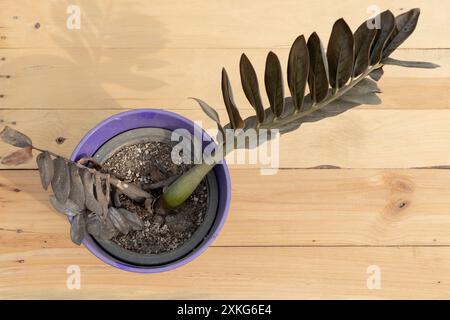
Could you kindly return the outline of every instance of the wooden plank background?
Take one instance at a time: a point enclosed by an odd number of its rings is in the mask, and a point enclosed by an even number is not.
[[[0,166],[0,298],[284,298],[450,298],[450,171],[443,169],[450,164],[450,34],[447,27],[450,16],[450,3],[435,0],[379,0],[376,5],[398,14],[413,7],[421,7],[422,13],[416,33],[393,55],[398,58],[430,61],[441,65],[440,69],[426,70],[385,67],[385,78],[380,81],[382,105],[361,106],[334,117],[307,124],[280,140],[280,169],[276,175],[260,176],[259,166],[231,166],[233,193],[229,219],[214,245],[195,261],[177,270],[157,275],[141,275],[126,273],[104,265],[83,248],[75,247],[68,238],[68,223],[49,208],[46,192],[41,190],[34,162],[13,170]],[[270,50],[276,51],[285,66],[290,45],[297,35],[317,30],[325,43],[336,18],[344,17],[353,29],[369,16],[367,10],[373,1],[344,0],[337,7],[332,0],[317,1],[289,0],[228,1],[100,0],[56,1],[0,0],[0,125],[10,125],[32,136],[36,144],[68,156],[86,131],[103,119],[119,111],[134,108],[165,108],[201,122],[206,129],[213,126],[188,97],[200,97],[218,108],[223,119],[226,115],[220,94],[220,69],[226,66],[235,87],[236,101],[245,115],[252,112],[239,87],[238,61],[241,53],[246,52],[262,78],[265,55]],[[82,17],[80,30],[67,30],[68,4],[80,5]],[[66,269],[70,265],[81,266],[81,290],[68,290]],[[369,290],[366,284],[369,265],[378,265],[381,271],[381,289]],[[12,150],[1,143],[0,156]],[[334,166],[341,169],[310,169],[324,165]],[[65,143],[56,143],[61,136]]]

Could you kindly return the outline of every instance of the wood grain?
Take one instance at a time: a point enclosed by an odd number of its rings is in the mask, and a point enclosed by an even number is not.
[[[330,165],[346,168],[407,168],[450,164],[450,150],[445,147],[450,139],[450,109],[432,110],[411,110],[363,109],[355,108],[336,116],[323,119],[317,122],[306,123],[296,131],[282,136],[279,141],[279,167],[284,168],[306,168],[324,165]],[[117,112],[112,110],[0,110],[0,117],[5,125],[11,125],[32,137],[36,146],[49,149],[62,155],[69,156],[85,133],[105,118]],[[195,121],[200,121],[205,129],[215,128],[214,124],[197,108],[193,110],[179,110],[175,111]],[[233,153],[227,158],[232,166],[269,167],[261,161],[251,165],[247,160],[243,165],[237,163],[236,153]],[[4,155],[15,148],[0,143],[0,155]],[[19,168],[36,168],[34,161]],[[59,137],[67,138],[63,144],[58,144],[55,140]],[[226,112],[221,109],[220,113],[221,119],[226,119]],[[245,159],[249,159],[248,154],[244,153]],[[41,119],[45,119],[44,127]],[[258,156],[259,161],[265,159]]]
[[[82,247],[77,247],[70,242],[67,221],[50,209],[47,199],[48,193],[41,190],[36,170],[10,170],[0,166],[0,299],[25,298],[120,298],[251,299],[338,298],[431,299],[450,298],[450,217],[450,170],[409,168],[450,165],[450,66],[450,3],[437,0],[382,0],[375,3],[383,10],[390,8],[396,15],[414,7],[421,7],[421,17],[416,31],[392,56],[399,59],[433,62],[442,65],[439,69],[423,70],[387,66],[381,84],[383,104],[376,106],[364,105],[320,122],[304,124],[298,131],[284,136],[280,142],[280,169],[276,175],[263,176],[259,169],[262,165],[232,165],[232,203],[228,221],[214,244],[200,258],[177,270],[157,275],[142,275],[126,273],[103,264]],[[316,31],[326,44],[334,21],[343,16],[353,30],[369,15],[370,0],[342,0],[337,7],[334,0],[313,1],[299,0],[201,1],[136,0],[131,3],[118,0],[0,0],[0,127],[8,125],[30,134],[36,145],[68,156],[85,133],[103,119],[115,113],[133,108],[164,108],[201,122],[205,128],[213,127],[189,96],[202,98],[218,109],[222,120],[227,119],[220,92],[220,69],[225,66],[230,76],[237,104],[246,116],[252,113],[240,87],[238,64],[241,53],[245,52],[251,60],[262,83],[266,55],[271,49],[280,57],[284,73],[290,45],[298,35]],[[82,273],[82,290],[68,290],[66,285],[68,265],[79,265]],[[68,4],[80,6],[82,17],[80,30],[69,30],[66,26]],[[381,271],[381,290],[369,290],[366,285],[369,265],[379,266]],[[323,165],[337,166],[350,169],[301,169]],[[13,149],[0,143],[0,157]],[[34,162],[16,169],[36,168]]]
[[[265,60],[270,49],[165,49],[158,50],[138,49],[101,49],[85,47],[87,48],[20,49],[0,50],[0,68],[0,109],[112,109],[135,108],[156,108],[191,109],[195,104],[186,98],[191,96],[201,98],[217,108],[224,109],[220,87],[220,71],[224,66],[228,71],[234,91],[235,99],[239,108],[251,110],[251,108],[242,90],[239,75],[239,59],[242,52],[246,53],[254,65],[261,83],[263,83]],[[437,69],[422,69],[385,66],[385,76],[380,83],[382,103],[378,108],[448,108],[450,104],[450,50],[398,50],[392,56],[399,59],[428,61],[442,65]],[[286,68],[289,49],[272,49],[279,57],[283,67],[284,79],[286,83]],[[263,94],[263,103],[268,107],[267,96]]]
[[[231,207],[228,220],[215,245],[226,246],[373,246],[450,245],[450,217],[448,213],[450,188],[450,170],[283,170],[273,176],[261,176],[259,170],[245,169],[231,170],[233,189]],[[48,193],[41,190],[39,178],[36,171],[1,171],[0,180],[0,234],[1,252],[15,252],[19,243],[21,250],[33,250],[41,247],[44,241],[49,248],[69,248],[73,246],[68,237],[69,227],[64,217],[55,213],[48,203]]]
[[[44,299],[54,298],[67,299],[85,298],[144,299],[271,299],[382,299],[438,299],[449,298],[450,247],[432,248],[253,248],[222,248],[216,247],[210,248],[196,260],[181,268],[167,273],[147,275],[127,273],[104,265],[83,248],[48,248],[39,249],[5,254],[0,255],[0,299],[21,298]],[[66,286],[67,274],[66,270],[69,265],[76,265],[80,267],[81,275],[81,290],[68,290]],[[377,265],[381,272],[381,290],[371,290],[367,288],[367,267]]]
[[[299,34],[308,35],[315,30],[324,40],[328,39],[333,23],[342,16],[354,30],[373,13],[368,10],[375,4],[370,0],[342,0],[337,7],[333,0],[313,1],[299,0],[291,0],[275,3],[270,0],[248,0],[243,6],[242,1],[234,0],[225,2],[218,0],[209,1],[193,0],[174,2],[169,5],[163,0],[149,2],[145,0],[135,0],[132,4],[118,0],[70,0],[58,1],[44,0],[37,6],[33,0],[4,1],[0,18],[3,24],[2,35],[7,36],[0,41],[0,46],[11,48],[60,47],[83,47],[87,44],[98,47],[131,48],[141,47],[150,48],[170,47],[175,48],[247,48],[288,47]],[[450,4],[437,0],[388,0],[379,0],[375,5],[382,11],[388,8],[396,15],[418,6],[422,9],[419,27],[404,46],[408,48],[450,48],[450,38],[445,27],[450,17]],[[68,4],[79,5],[82,13],[81,30],[69,30],[65,27],[68,16],[66,12]]]

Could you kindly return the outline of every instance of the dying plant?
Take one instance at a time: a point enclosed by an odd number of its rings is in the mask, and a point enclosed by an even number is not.
[[[258,133],[264,130],[277,130],[282,134],[298,129],[302,123],[316,121],[326,117],[335,115],[361,104],[377,104],[381,102],[377,94],[381,92],[376,82],[382,77],[384,65],[396,65],[406,67],[433,68],[438,66],[430,63],[395,60],[389,56],[416,30],[420,9],[413,9],[395,17],[388,9],[375,17],[372,25],[364,21],[354,33],[342,18],[334,23],[326,52],[318,35],[314,32],[308,39],[301,35],[294,42],[290,50],[287,68],[287,81],[291,97],[285,98],[281,64],[276,54],[270,51],[266,60],[264,82],[270,106],[264,109],[262,101],[256,72],[247,56],[243,53],[240,60],[240,73],[242,88],[256,114],[243,120],[234,101],[231,85],[226,70],[222,68],[222,94],[230,123],[222,126],[217,112],[204,101],[194,98],[208,117],[217,123],[219,133],[217,137],[218,147],[212,155],[180,176],[171,178],[144,188],[118,179],[110,174],[102,172],[101,165],[91,158],[83,158],[77,161],[72,161],[49,151],[35,147],[29,137],[7,126],[0,134],[2,140],[20,149],[2,159],[2,165],[19,165],[32,159],[32,150],[40,152],[36,159],[42,184],[45,190],[51,185],[54,193],[50,198],[50,202],[56,210],[71,217],[71,238],[79,245],[87,232],[102,239],[111,239],[118,231],[125,234],[132,230],[140,230],[144,225],[137,214],[121,208],[119,193],[145,206],[149,212],[164,216],[172,209],[181,205],[193,192],[209,171],[232,149],[247,148],[253,144],[242,143],[243,139],[237,139],[249,130],[254,130]],[[154,198],[148,190],[162,189],[160,197]],[[369,28],[379,21],[379,28]]]

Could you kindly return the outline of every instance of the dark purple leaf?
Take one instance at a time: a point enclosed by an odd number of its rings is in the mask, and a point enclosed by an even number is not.
[[[223,67],[222,72],[222,91],[224,102],[230,121],[231,126],[233,129],[244,128],[244,122],[241,117],[237,108],[234,101],[231,85],[227,74],[225,69]]]
[[[241,82],[243,90],[248,100],[254,109],[255,109],[258,120],[261,124],[264,120],[265,116],[260,94],[258,81],[256,73],[250,61],[246,55],[242,53],[240,61],[240,70]]]
[[[306,86],[308,78],[309,71],[309,67],[310,59],[308,49],[305,39],[303,35],[300,35],[294,42],[290,50],[288,64],[287,75],[289,88],[292,96],[294,107],[295,105],[296,110],[303,111],[303,104]]]
[[[403,43],[414,31],[416,27],[419,18],[420,12],[420,8],[416,8],[408,11],[395,17],[395,27],[392,34],[390,39],[387,43],[385,48],[383,52],[383,58],[387,57]]]
[[[378,29],[374,42],[372,46],[371,55],[371,65],[375,65],[381,61],[383,50],[393,31],[395,27],[395,19],[391,11],[387,10],[379,14],[380,24],[380,29]],[[378,19],[377,17],[374,19]]]
[[[329,80],[331,87],[337,89],[343,87],[351,77],[353,72],[354,48],[354,41],[352,32],[344,19],[338,19],[333,26],[327,49],[327,57],[329,68]]]
[[[317,103],[321,101],[327,97],[328,93],[328,66],[324,49],[320,40],[320,39],[315,31],[309,38],[307,44],[309,52],[310,60],[310,65],[308,81],[311,97],[313,102]]]
[[[373,28],[373,29],[368,28],[367,22],[363,22],[359,27],[354,34],[355,48],[355,58],[353,75],[356,77],[363,73],[369,67],[370,63],[370,53],[373,42],[377,33],[377,29]]]
[[[270,108],[277,118],[282,115],[284,107],[284,96],[283,79],[280,61],[274,52],[270,51],[266,59],[265,74],[265,86],[267,95],[270,103]]]

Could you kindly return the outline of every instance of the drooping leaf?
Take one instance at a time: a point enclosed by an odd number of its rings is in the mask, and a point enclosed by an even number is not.
[[[372,46],[371,55],[371,65],[374,65],[381,61],[384,48],[392,33],[395,27],[395,19],[391,11],[387,10],[379,14],[380,28],[377,32],[374,42]]]
[[[33,158],[32,153],[32,147],[28,146],[15,151],[8,155],[2,158],[1,163],[1,164],[9,166],[15,166],[23,164],[28,162]]]
[[[270,103],[270,107],[277,118],[282,115],[284,107],[284,96],[283,79],[280,61],[279,60],[276,54],[270,51],[266,58],[265,75],[265,86],[267,95]]]
[[[64,159],[59,157],[53,160],[54,168],[54,173],[53,178],[51,182],[52,188],[55,195],[59,202],[65,203],[69,196],[70,190],[70,174],[68,166]]]
[[[123,234],[127,234],[130,230],[130,225],[123,215],[116,208],[112,207],[110,207],[108,211],[108,216],[110,219],[115,228],[121,232]]]
[[[55,210],[65,215],[70,216],[75,216],[82,213],[82,209],[74,202],[70,199],[67,199],[65,203],[62,203],[59,201],[57,199],[54,195],[49,196],[49,201]]]
[[[100,236],[101,232],[101,227],[102,229],[100,218],[96,215],[89,215],[87,219],[86,220],[86,229],[88,233],[96,237]]]
[[[327,57],[329,69],[329,80],[331,87],[337,89],[343,87],[351,77],[353,72],[354,50],[354,44],[353,33],[343,18],[337,20],[333,26],[327,49]]]
[[[37,156],[36,160],[40,175],[42,187],[46,190],[50,184],[53,178],[54,172],[54,168],[53,161],[49,153],[50,152],[44,151]]]
[[[127,221],[129,225],[132,230],[142,230],[144,226],[144,224],[142,220],[137,213],[129,211],[125,209],[121,208],[120,208],[118,209],[117,209]]]
[[[310,90],[311,97],[313,102],[317,103],[321,101],[327,97],[328,93],[328,65],[325,54],[323,46],[318,35],[314,32],[309,38],[307,44],[308,49],[310,58],[310,67],[309,71],[308,82]]]
[[[104,191],[103,184],[100,173],[99,172],[95,172],[94,177],[95,181],[95,185],[96,197],[98,202],[102,208],[103,216],[106,216],[108,209],[108,205],[109,205],[107,197],[105,192]]]
[[[84,209],[86,200],[85,195],[83,183],[79,172],[79,168],[74,164],[72,162],[69,166],[70,174],[70,188],[69,199],[70,199],[76,203],[79,207]]]
[[[384,73],[384,71],[382,67],[380,68],[378,68],[372,71],[369,75],[373,80],[378,81],[380,80]]]
[[[79,214],[72,219],[70,233],[72,242],[80,246],[86,234],[86,223],[85,219],[84,214]]]
[[[117,232],[108,216],[104,220],[97,215],[90,215],[87,219],[86,223],[87,227],[87,232],[92,235],[102,240],[109,240],[114,237],[117,233]]]
[[[112,199],[113,205],[117,208],[121,207],[120,193],[118,189],[116,188],[112,188]]]
[[[293,102],[295,109],[300,111],[304,111],[303,104],[306,86],[308,80],[309,68],[310,59],[308,49],[305,39],[303,35],[300,35],[294,42],[290,50],[288,62],[287,77],[289,88],[292,96]]]
[[[414,31],[416,27],[419,18],[420,12],[420,8],[416,8],[408,11],[395,17],[395,27],[391,37],[388,41],[385,48],[383,52],[383,57],[387,57],[403,43]]]
[[[210,106],[205,102],[203,100],[191,97],[191,99],[195,100],[200,106],[205,114],[211,119],[216,122],[218,129],[222,135],[223,138],[225,138],[225,135],[224,130],[220,122],[220,118],[217,112]]]
[[[242,53],[240,61],[240,70],[241,82],[243,90],[248,100],[256,112],[258,120],[261,124],[264,120],[264,108],[262,104],[257,77],[256,73],[250,61],[246,55]]]
[[[6,143],[7,143],[13,146],[23,148],[28,147],[32,145],[32,141],[29,137],[22,133],[8,126],[4,126],[6,127],[0,132],[0,139]]]
[[[93,212],[99,215],[103,215],[103,209],[102,207],[95,197],[94,192],[94,182],[92,174],[86,169],[80,171],[80,173],[84,188],[85,196],[85,204],[87,208],[88,209]]]
[[[230,123],[233,129],[244,128],[244,123],[235,104],[232,91],[230,82],[227,74],[225,69],[223,67],[222,72],[222,93],[224,101],[230,121]]]
[[[389,57],[382,60],[382,63],[386,65],[394,65],[404,67],[415,68],[432,69],[440,67],[439,65],[432,63],[428,62],[414,61],[405,61],[392,58]]]
[[[355,58],[353,76],[356,77],[363,73],[370,65],[370,53],[372,45],[375,39],[377,33],[377,29],[374,28],[370,29],[366,21],[360,25],[354,34],[355,48]]]

